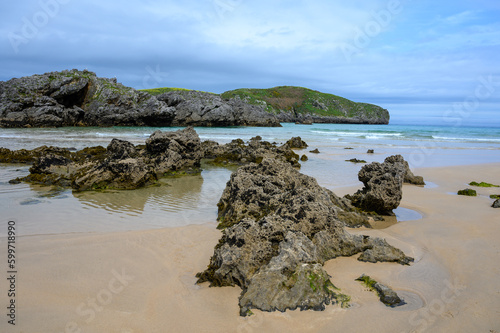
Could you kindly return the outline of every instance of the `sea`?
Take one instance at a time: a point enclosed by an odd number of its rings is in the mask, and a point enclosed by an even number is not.
[[[110,232],[178,227],[194,224],[216,223],[217,203],[234,168],[216,167],[203,163],[201,175],[178,178],[166,178],[161,180],[161,186],[125,191],[75,192],[71,190],[27,184],[10,184],[9,180],[29,174],[29,165],[0,164],[0,206],[2,226],[10,220],[15,220],[19,235]],[[281,144],[293,137],[299,136],[310,146],[296,153],[308,156],[308,161],[302,162],[301,172],[316,178],[319,184],[334,191],[343,188],[361,186],[356,176],[363,164],[346,161],[354,158],[371,162],[381,162],[389,155],[400,154],[409,162],[411,169],[490,163],[500,163],[500,128],[402,125],[375,125],[323,124],[303,125],[284,123],[280,128],[258,127],[195,127],[202,140],[212,140],[223,144],[237,138],[247,141],[258,134],[264,140]],[[79,127],[75,128],[0,128],[0,147],[11,149],[31,149],[44,145],[78,149],[100,145],[106,147],[114,137],[141,145],[155,131],[174,131],[181,128],[123,127]],[[0,237],[6,236],[6,228],[1,228]],[[319,149],[319,154],[310,153],[314,149]],[[366,153],[370,148],[374,154]]]

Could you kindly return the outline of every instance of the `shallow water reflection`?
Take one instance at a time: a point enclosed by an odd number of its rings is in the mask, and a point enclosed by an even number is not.
[[[399,222],[408,221],[418,220],[424,217],[417,211],[402,207],[397,207],[399,208],[394,209],[395,216],[384,216],[384,221],[374,221],[369,224],[375,229],[384,229],[389,227]]]
[[[233,170],[207,166],[203,167],[204,171],[199,175],[176,178],[165,178],[160,181],[161,185],[129,191],[77,192],[67,189],[25,184],[10,184],[8,180],[29,174],[28,167],[2,166],[0,175],[0,208],[5,218],[17,220],[20,235],[84,232],[106,232],[149,229],[215,222],[217,215],[217,203]],[[4,235],[0,232],[0,237]]]

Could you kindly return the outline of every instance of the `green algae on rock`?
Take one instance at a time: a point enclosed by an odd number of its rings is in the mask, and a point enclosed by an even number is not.
[[[476,190],[471,189],[467,188],[468,189],[460,190],[456,193],[459,195],[468,196],[477,196],[477,194]]]
[[[355,280],[363,282],[363,284],[371,290],[376,292],[379,297],[381,302],[387,306],[392,307],[400,306],[406,304],[392,289],[382,284],[381,284],[374,280],[369,276],[364,274]]]
[[[469,183],[470,186],[483,187],[500,187],[500,185],[496,185],[484,182],[480,182],[480,183],[473,181]]]

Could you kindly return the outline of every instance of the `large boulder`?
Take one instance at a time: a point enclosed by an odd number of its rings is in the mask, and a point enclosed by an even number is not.
[[[304,227],[321,229],[329,218],[341,219],[346,225],[351,226],[369,225],[367,216],[358,212],[356,208],[351,205],[349,200],[337,196],[331,191],[320,186],[314,178],[300,173],[288,164],[276,159],[265,159],[258,165],[253,164],[241,167],[233,173],[223,192],[218,204],[218,212],[219,228],[225,228],[237,223],[244,218],[251,218],[256,220],[271,214],[277,214],[293,221],[298,221],[306,219],[318,222],[314,224],[306,224]]]
[[[407,172],[407,166],[406,162],[401,155],[388,156],[383,163],[374,162],[370,164],[363,166],[358,174],[358,179],[365,184],[363,188],[347,198],[351,200],[353,205],[365,211],[372,211],[384,215],[393,215],[393,209],[398,207],[402,197],[402,187],[405,176]]]
[[[352,235],[344,229],[345,223],[338,219],[338,212],[345,211],[349,206],[338,207],[335,202],[346,203],[345,199],[332,197],[333,193],[319,186],[313,178],[301,174],[289,164],[275,159],[264,159],[261,163],[240,167],[231,177],[219,203],[219,226],[225,229],[206,270],[197,274],[198,282],[210,282],[210,286],[239,286],[243,289],[240,299],[240,314],[244,316],[253,308],[269,311],[299,308],[321,310],[326,305],[346,298],[333,286],[322,266],[325,261],[341,256],[350,256],[361,252],[366,254],[361,260],[372,261],[394,261],[405,265],[414,260],[381,239],[360,235]]]

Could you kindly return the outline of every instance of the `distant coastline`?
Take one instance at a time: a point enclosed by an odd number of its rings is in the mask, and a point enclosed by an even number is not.
[[[92,72],[73,69],[13,79],[0,83],[0,127],[8,128],[25,127],[54,127],[75,126],[79,127],[98,126],[104,127],[117,126],[145,126],[158,127],[191,126],[217,127],[238,126],[279,127],[281,122],[291,122],[303,124],[322,123],[376,124],[388,124],[390,117],[387,110],[375,105],[354,102],[341,97],[304,88],[283,86],[267,89],[240,89],[226,92],[220,95],[211,93],[175,88],[161,88],[139,91],[118,83],[116,79],[101,78]]]

